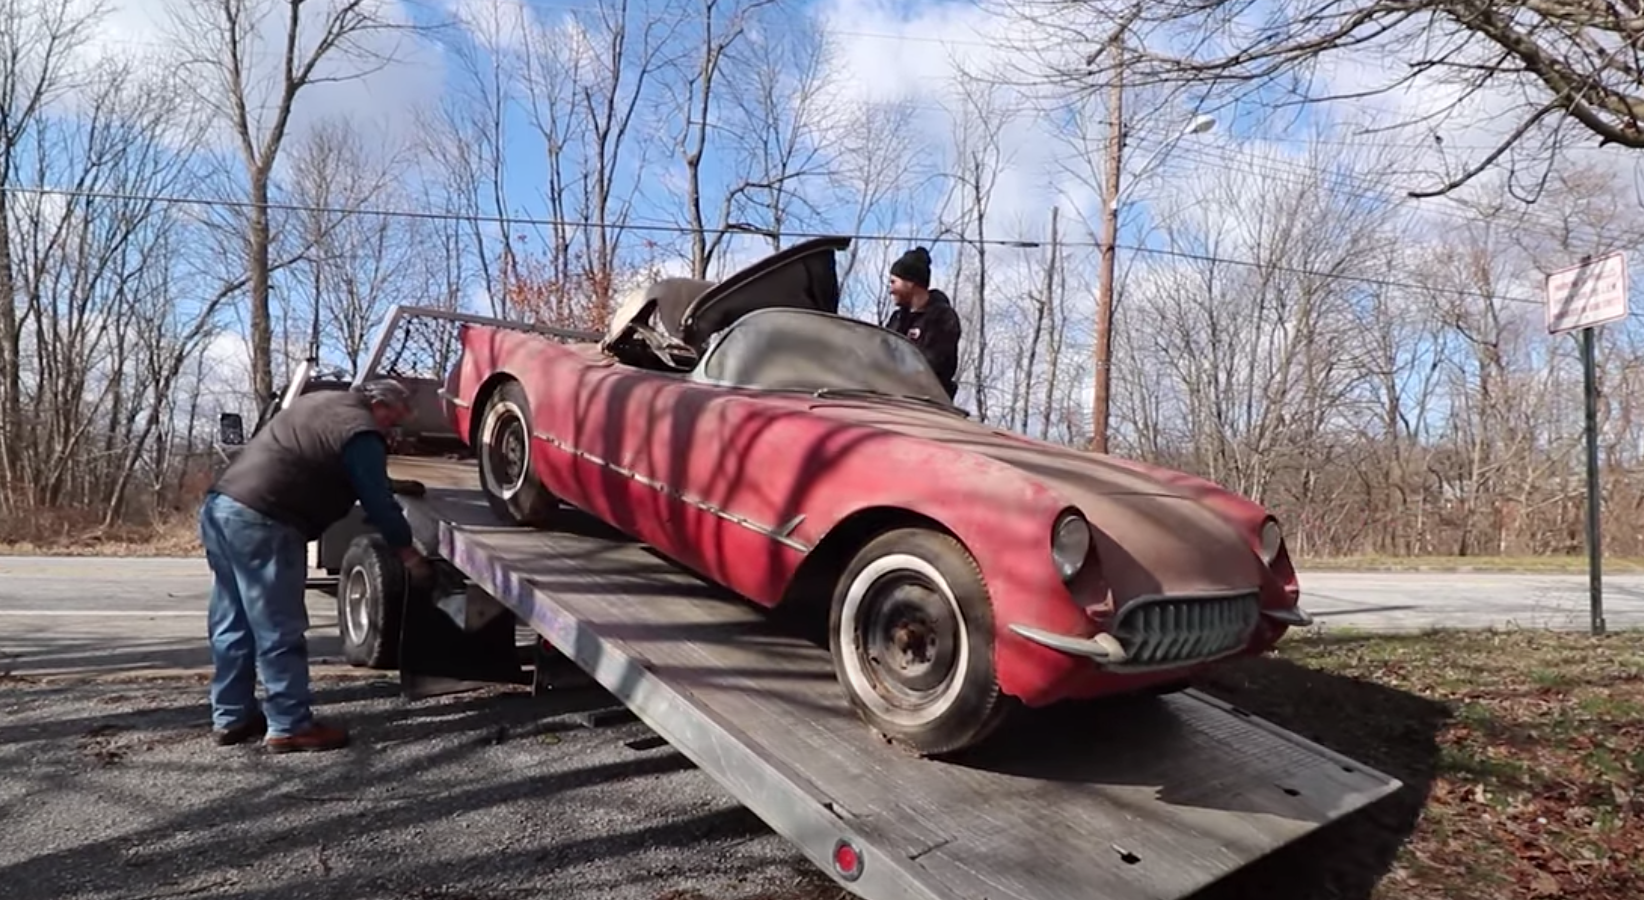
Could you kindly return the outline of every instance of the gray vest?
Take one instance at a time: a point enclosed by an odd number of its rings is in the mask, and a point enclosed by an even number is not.
[[[378,432],[367,397],[353,391],[322,391],[301,396],[271,418],[266,426],[248,442],[211,488],[303,533],[308,540],[317,539],[328,526],[344,517],[358,499],[342,457],[343,445],[361,432]]]

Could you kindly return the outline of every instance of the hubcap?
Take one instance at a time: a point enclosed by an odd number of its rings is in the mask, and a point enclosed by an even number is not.
[[[959,627],[947,601],[936,588],[913,572],[896,572],[873,586],[862,604],[858,648],[865,671],[884,700],[905,709],[917,709],[935,701],[955,675]]]
[[[492,440],[488,442],[487,460],[496,480],[499,492],[507,496],[518,490],[525,478],[529,465],[529,452],[525,429],[522,420],[510,410],[500,413],[494,426]]]
[[[845,587],[838,616],[837,649],[841,679],[849,693],[868,713],[897,728],[919,729],[944,720],[964,698],[965,679],[973,663],[962,609],[942,573],[929,561],[911,553],[891,552],[867,562]]]
[[[369,628],[368,584],[362,570],[355,568],[349,572],[344,590],[345,623],[350,642],[356,645],[362,643]]]

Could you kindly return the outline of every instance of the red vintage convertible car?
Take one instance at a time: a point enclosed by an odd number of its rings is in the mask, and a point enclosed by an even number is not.
[[[718,282],[666,278],[626,300],[600,343],[568,343],[518,331],[468,328],[446,388],[457,433],[468,436],[492,507],[517,523],[549,528],[561,500],[619,528],[681,564],[761,605],[820,603],[826,611],[837,676],[854,707],[881,734],[922,754],[948,754],[983,740],[1015,705],[1040,706],[1066,698],[1174,689],[1209,663],[1269,650],[1290,626],[1308,624],[1280,527],[1261,506],[1199,478],[1042,442],[975,421],[951,403],[918,349],[896,333],[839,315],[835,255],[850,239],[825,238],[794,245]]]

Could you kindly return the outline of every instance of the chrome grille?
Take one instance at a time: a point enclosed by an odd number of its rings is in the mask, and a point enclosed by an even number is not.
[[[1252,593],[1232,596],[1206,597],[1167,597],[1134,601],[1122,611],[1112,632],[1127,650],[1126,667],[1150,667],[1188,664],[1226,654],[1244,646],[1260,616],[1259,598]]]

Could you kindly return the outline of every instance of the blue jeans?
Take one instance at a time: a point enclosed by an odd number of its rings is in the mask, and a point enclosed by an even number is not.
[[[288,736],[304,729],[312,719],[306,636],[308,619],[305,601],[307,574],[306,543],[301,533],[226,496],[209,492],[199,514],[202,543],[215,579],[207,616],[215,670],[210,685],[213,726],[224,729],[247,721],[256,709],[255,683],[260,673],[266,695],[263,707],[270,737]]]

